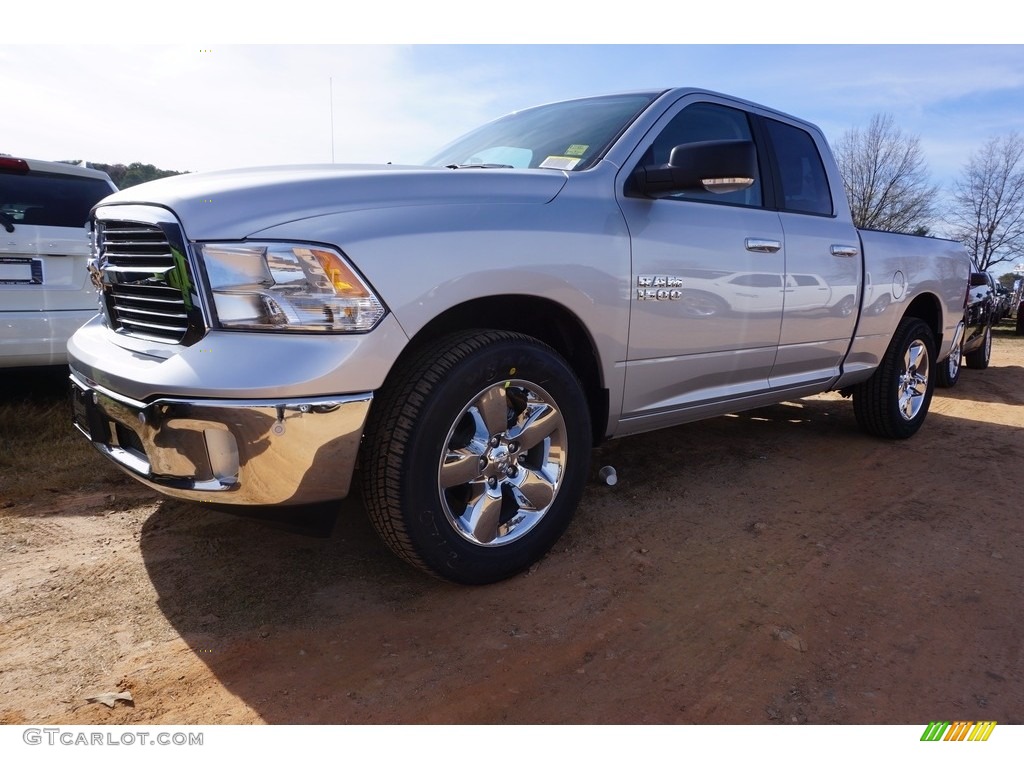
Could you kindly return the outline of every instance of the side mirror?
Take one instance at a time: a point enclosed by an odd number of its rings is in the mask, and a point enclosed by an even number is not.
[[[981,272],[971,272],[969,285],[972,287],[988,286],[989,284],[986,274]]]
[[[753,184],[757,174],[756,150],[753,143],[748,141],[706,141],[679,145],[670,150],[669,163],[639,167],[634,174],[634,181],[639,192],[648,196],[657,197],[685,191],[708,191],[722,194],[748,188]]]

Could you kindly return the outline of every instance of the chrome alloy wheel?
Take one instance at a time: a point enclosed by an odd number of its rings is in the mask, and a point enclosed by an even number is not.
[[[899,412],[906,421],[912,421],[919,413],[925,401],[925,397],[927,393],[930,373],[930,364],[927,346],[918,338],[910,344],[904,356],[904,365],[899,377],[898,394]]]
[[[953,381],[957,380],[961,365],[962,353],[960,343],[954,348],[947,359],[947,363],[948,380]]]
[[[445,449],[438,465],[438,490],[446,517],[459,535],[473,544],[493,547],[508,544],[521,538],[539,523],[551,506],[559,490],[567,459],[566,425],[556,403],[544,389],[530,382],[513,379],[489,386],[471,399],[454,420],[444,443]]]

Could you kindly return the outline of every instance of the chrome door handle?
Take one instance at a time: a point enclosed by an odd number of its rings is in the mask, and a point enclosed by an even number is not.
[[[833,244],[831,247],[831,255],[839,257],[856,257],[859,253],[859,248],[855,246]]]
[[[749,251],[763,253],[774,253],[778,251],[783,247],[781,241],[759,238],[745,238],[745,248]]]

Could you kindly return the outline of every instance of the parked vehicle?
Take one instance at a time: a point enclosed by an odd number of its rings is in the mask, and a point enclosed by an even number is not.
[[[998,322],[1010,316],[1013,308],[1011,303],[1012,293],[1010,289],[995,281],[995,299],[994,322]]]
[[[959,380],[962,363],[973,369],[986,369],[990,363],[992,347],[992,329],[997,320],[996,282],[990,273],[978,270],[976,262],[969,278],[968,294],[964,312],[964,329],[963,340],[959,350],[954,349],[938,372],[937,385],[948,388],[954,386]]]
[[[494,582],[524,569],[544,554],[567,526],[585,487],[593,442],[835,390],[852,396],[857,421],[871,435],[907,439],[920,428],[928,411],[937,368],[960,343],[970,262],[961,245],[940,239],[862,231],[853,226],[838,168],[819,129],[802,120],[725,95],[688,88],[578,99],[515,112],[452,143],[421,166],[332,166],[251,169],[171,178],[131,188],[104,200],[94,211],[97,251],[89,269],[102,288],[103,312],[69,341],[77,425],[95,446],[129,474],[167,494],[197,501],[296,504],[346,496],[358,462],[362,496],[378,533],[399,556],[434,575],[462,583]],[[866,271],[872,272],[871,312],[864,307]]]
[[[107,175],[100,171],[67,164],[0,156],[0,368],[66,364],[68,339],[76,328],[98,313],[98,291],[90,282],[86,265],[90,250],[85,226],[92,206],[117,189]]]

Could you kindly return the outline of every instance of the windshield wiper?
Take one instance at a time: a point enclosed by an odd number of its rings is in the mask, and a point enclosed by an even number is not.
[[[469,168],[492,169],[511,169],[515,167],[514,165],[491,163],[469,163],[467,164],[451,164],[444,166],[449,169],[464,169]]]
[[[8,233],[13,233],[15,230],[14,224],[14,220],[6,214],[0,211],[0,222]]]

